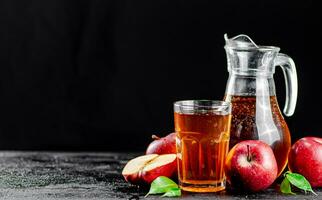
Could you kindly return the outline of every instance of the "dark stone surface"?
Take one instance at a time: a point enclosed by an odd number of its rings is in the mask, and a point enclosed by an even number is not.
[[[14,199],[35,200],[40,199],[44,200],[51,199],[94,199],[143,199],[148,188],[139,188],[129,184],[124,181],[121,175],[121,170],[128,160],[136,156],[136,154],[130,153],[66,153],[44,152],[0,152],[0,199]],[[273,189],[261,193],[255,194],[243,194],[233,195],[228,192],[223,192],[219,194],[198,194],[184,193],[181,198],[186,199],[284,199],[322,199],[322,190],[317,190],[318,196],[301,194],[294,196],[281,195]],[[160,199],[159,196],[151,196],[147,199]]]

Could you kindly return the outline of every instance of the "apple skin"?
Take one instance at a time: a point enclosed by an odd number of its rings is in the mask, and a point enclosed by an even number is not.
[[[160,154],[158,155],[167,154],[176,154],[176,133],[170,133],[170,134],[162,138],[160,138],[154,135],[151,137],[155,140],[154,141],[150,143],[146,151],[146,154]]]
[[[263,190],[267,188],[274,182],[277,177],[278,169],[276,160],[273,152],[270,146],[263,142],[258,140],[247,140],[239,143],[234,146],[230,151],[227,156],[225,164],[225,172],[227,179],[227,181],[233,189],[242,189],[248,191],[255,192]]]
[[[136,185],[140,185],[144,183],[141,178],[140,172],[133,174],[123,175],[124,179],[128,182]]]
[[[299,140],[295,143],[293,145],[289,154],[288,160],[289,160],[288,166],[291,171],[303,175],[310,183],[312,187],[322,187],[322,138],[314,137],[304,137]]]
[[[176,174],[177,176],[177,159],[174,159],[173,162],[167,164],[153,169],[151,170],[146,170],[146,167],[142,170],[140,175],[145,182],[149,184],[155,179],[160,176],[165,176],[169,178],[173,178]]]

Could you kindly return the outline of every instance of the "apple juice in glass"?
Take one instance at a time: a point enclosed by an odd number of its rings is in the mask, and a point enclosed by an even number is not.
[[[184,190],[192,192],[217,192],[225,189],[225,180],[224,169],[225,159],[228,152],[229,146],[231,115],[231,107],[230,103],[221,101],[201,100],[188,100],[186,101],[179,101],[174,103],[174,116],[176,136],[176,143],[178,159],[178,170],[179,186]]]

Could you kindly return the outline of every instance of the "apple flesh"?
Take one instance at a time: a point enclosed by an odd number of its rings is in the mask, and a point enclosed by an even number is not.
[[[170,133],[170,134],[162,138],[157,137],[159,136],[152,135],[152,139],[154,139],[154,141],[150,143],[146,151],[146,154],[160,154],[158,155],[165,154],[176,154],[176,133]]]
[[[227,181],[233,189],[243,189],[248,191],[255,192],[263,190],[267,188],[274,182],[277,177],[278,169],[276,160],[273,152],[270,146],[265,143],[261,141],[255,140],[247,140],[239,143],[234,146],[230,151],[227,156],[225,164],[225,172],[227,179]]]
[[[125,180],[133,184],[141,184],[145,183],[149,184],[156,178],[160,176],[165,176],[171,178],[176,174],[177,170],[177,158],[176,154],[167,154],[161,155],[153,154],[149,154],[135,158],[129,161],[125,166],[122,172],[122,174]]]
[[[310,183],[312,187],[322,187],[322,138],[314,137],[304,137],[297,141],[292,147],[288,157],[289,163],[288,162],[289,169],[293,172],[299,173],[305,177]]]

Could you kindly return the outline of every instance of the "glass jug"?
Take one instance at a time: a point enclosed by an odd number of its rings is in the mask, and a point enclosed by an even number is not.
[[[225,46],[229,75],[224,100],[232,103],[232,120],[231,129],[230,148],[241,140],[260,140],[265,142],[271,146],[275,155],[278,166],[278,176],[282,173],[287,163],[287,158],[291,145],[290,133],[287,125],[279,109],[275,92],[275,85],[273,77],[275,70],[275,66],[281,66],[283,72],[285,77],[286,87],[286,98],[284,112],[285,116],[291,116],[294,112],[297,99],[297,75],[295,65],[293,61],[289,56],[279,53],[279,48],[271,46],[257,46],[247,35],[239,35],[230,39],[225,35],[226,44]]]

